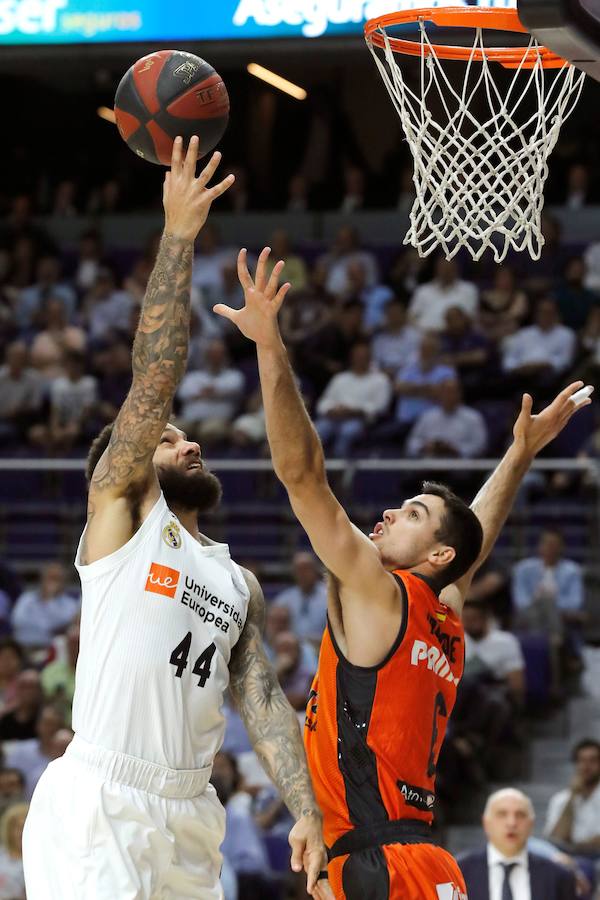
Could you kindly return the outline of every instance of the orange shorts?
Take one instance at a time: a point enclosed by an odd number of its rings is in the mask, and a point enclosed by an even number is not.
[[[447,851],[435,845],[424,843],[420,844],[394,844],[362,850],[334,858],[328,865],[329,880],[336,900],[468,900],[464,879],[456,861]]]

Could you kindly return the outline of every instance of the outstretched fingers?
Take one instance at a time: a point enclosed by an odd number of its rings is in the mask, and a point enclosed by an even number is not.
[[[181,136],[177,136],[174,141],[173,144],[171,160],[171,170],[175,172],[180,172],[182,161],[182,155],[183,141]]]
[[[247,264],[247,250],[244,248],[239,251],[237,264],[238,278],[245,292],[254,288],[254,283],[249,272]]]
[[[209,189],[208,193],[210,194],[211,201],[222,195],[224,193],[232,186],[235,180],[235,176],[232,174],[230,174],[218,184]]]
[[[267,284],[267,276],[266,265],[271,251],[271,247],[265,247],[260,253],[257,264],[255,280],[255,286],[257,291],[264,294]]]
[[[191,136],[183,165],[183,172],[190,180],[195,177],[196,165],[198,160],[199,150],[199,139],[197,135]]]
[[[276,294],[278,289],[279,277],[284,267],[285,263],[281,260],[276,263],[273,269],[265,290],[265,296],[269,299],[273,298]]]
[[[205,187],[214,175],[222,159],[222,155],[219,151],[215,151],[206,165],[199,175],[197,181],[200,186]]]

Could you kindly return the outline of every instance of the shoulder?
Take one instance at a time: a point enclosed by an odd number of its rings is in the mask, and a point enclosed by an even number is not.
[[[538,872],[543,873],[554,880],[563,880],[567,882],[573,881],[573,876],[571,872],[562,865],[549,858],[533,853],[528,853],[529,865],[531,871],[537,870]]]
[[[481,847],[474,850],[468,851],[457,856],[457,861],[462,871],[464,872],[475,868],[481,866],[487,867],[487,851],[485,847]]]
[[[561,566],[564,572],[569,575],[580,575],[582,571],[582,568],[580,564],[573,560],[565,559],[561,561]]]
[[[460,412],[464,420],[468,420],[479,423],[485,421],[482,414],[477,410],[472,407],[463,404],[460,408]]]
[[[514,572],[524,573],[528,573],[537,571],[540,567],[540,561],[535,557],[529,557],[531,558],[526,558],[516,563],[513,569]]]
[[[501,648],[514,650],[516,649],[520,649],[520,645],[517,637],[510,632],[499,629],[495,629],[490,632],[487,639],[492,643]]]
[[[259,627],[262,632],[264,624],[266,604],[263,591],[257,578],[251,571],[240,566],[240,569],[249,591],[248,609],[245,628],[249,625],[254,625]]]
[[[567,803],[571,795],[570,789],[566,788],[557,792],[551,796],[548,805],[548,812],[550,813],[554,810],[561,808]]]

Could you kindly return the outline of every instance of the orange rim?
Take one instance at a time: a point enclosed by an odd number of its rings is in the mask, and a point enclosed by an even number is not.
[[[505,9],[466,7],[439,7],[398,11],[370,19],[364,26],[365,38],[369,44],[386,49],[385,29],[391,26],[427,21],[439,26],[488,29],[528,34],[521,23],[516,8]],[[542,45],[535,48],[493,47],[482,49],[441,44],[423,45],[419,41],[388,37],[389,45],[394,52],[414,56],[428,55],[433,51],[439,58],[467,61],[471,59],[480,62],[484,59],[497,61],[507,68],[532,68],[539,58],[545,68],[560,68],[567,61]]]

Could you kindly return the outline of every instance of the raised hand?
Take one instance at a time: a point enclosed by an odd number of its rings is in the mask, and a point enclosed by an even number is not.
[[[572,399],[577,392],[583,387],[583,382],[579,381],[571,384],[557,395],[553,402],[537,415],[532,415],[532,397],[528,394],[523,395],[521,411],[513,430],[515,443],[531,457],[535,456],[561,432],[575,412],[592,403],[589,397],[578,402]]]
[[[281,341],[277,319],[278,313],[291,284],[286,283],[279,287],[279,278],[285,262],[280,261],[274,266],[271,276],[267,278],[266,264],[270,254],[270,248],[263,249],[259,257],[254,282],[249,272],[247,264],[247,251],[243,248],[238,255],[238,277],[244,290],[245,304],[239,311],[222,304],[215,305],[213,311],[234,323],[245,336],[257,344],[267,344]]]
[[[190,141],[185,156],[183,154],[183,142],[180,136],[174,140],[170,171],[166,173],[163,190],[163,201],[165,212],[165,233],[184,240],[194,241],[207,218],[212,202],[224,193],[233,183],[235,179],[233,175],[229,175],[218,184],[208,188],[208,183],[213,176],[221,160],[221,153],[215,152],[201,173],[196,177],[196,165],[198,157],[199,139],[195,135]]]

